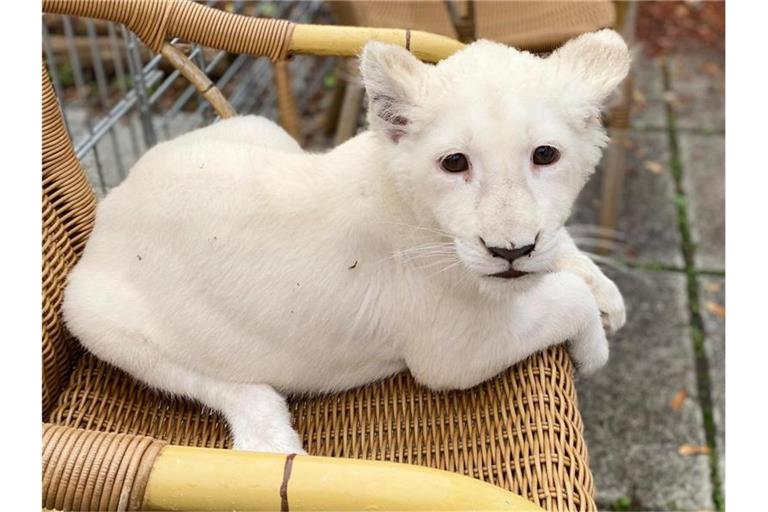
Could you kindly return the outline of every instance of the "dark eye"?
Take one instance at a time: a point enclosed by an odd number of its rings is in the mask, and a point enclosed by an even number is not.
[[[447,156],[442,159],[440,163],[442,169],[448,172],[455,173],[463,172],[469,170],[469,165],[467,157],[463,154],[459,153],[455,153]]]
[[[538,146],[534,151],[532,157],[533,163],[537,165],[550,165],[556,162],[559,158],[560,154],[558,150],[551,146],[545,146]]]

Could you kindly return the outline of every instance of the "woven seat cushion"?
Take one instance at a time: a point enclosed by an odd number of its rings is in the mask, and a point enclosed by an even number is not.
[[[570,359],[561,347],[534,356],[494,379],[467,391],[436,393],[416,384],[407,372],[375,384],[336,395],[290,400],[294,422],[310,454],[384,460],[424,465],[466,474],[509,489],[551,509],[593,509],[593,487],[571,373]],[[175,398],[150,390],[120,371],[86,354],[78,362],[47,421],[61,425],[111,432],[148,435],[175,444],[222,448],[232,446],[226,424],[220,416],[196,403]]]
[[[610,0],[583,0],[566,2],[548,1],[474,1],[476,32],[476,39],[490,39],[521,48],[541,50],[553,48],[578,34],[612,26],[615,22],[615,8]],[[383,1],[344,2],[344,7],[337,10],[342,23],[363,26],[418,29],[456,38],[457,35],[444,2],[432,0],[415,2]],[[463,2],[457,2],[460,12],[463,6]]]

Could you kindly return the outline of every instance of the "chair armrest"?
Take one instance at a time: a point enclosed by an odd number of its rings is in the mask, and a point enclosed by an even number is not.
[[[43,507],[73,510],[287,510],[487,510],[541,511],[538,506],[515,494],[475,479],[444,471],[398,463],[324,457],[286,455],[175,446],[144,436],[106,433],[45,424],[43,435]]]
[[[121,23],[131,30],[152,50],[159,53],[166,39],[175,37],[234,53],[269,57],[274,61],[281,60],[293,53],[304,54],[346,56],[356,56],[367,40],[374,39],[402,45],[424,60],[435,62],[450,55],[464,46],[459,42],[447,37],[420,31],[342,26],[295,24],[286,20],[244,16],[213,8],[187,0],[44,0],[42,12],[88,17]]]

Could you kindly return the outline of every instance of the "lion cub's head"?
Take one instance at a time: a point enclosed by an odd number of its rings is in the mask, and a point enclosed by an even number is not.
[[[369,122],[372,130],[380,136],[390,171],[394,173],[399,193],[412,207],[423,225],[436,225],[453,235],[457,254],[467,268],[479,274],[517,277],[517,270],[535,271],[544,267],[556,234],[569,216],[573,202],[599,160],[607,139],[600,118],[602,104],[628,73],[630,57],[626,44],[615,31],[605,30],[576,37],[545,58],[489,41],[477,41],[436,65],[424,64],[402,47],[376,42],[368,42],[361,57],[361,71],[369,99]]]

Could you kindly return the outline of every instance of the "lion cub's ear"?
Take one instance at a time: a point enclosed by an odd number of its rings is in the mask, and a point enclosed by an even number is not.
[[[405,49],[399,46],[370,40],[364,47],[360,61],[360,67],[362,78],[369,100],[369,122],[372,129],[385,132],[393,142],[398,142],[401,137],[406,134],[412,121],[413,110],[418,104],[419,95],[424,88],[429,67]]]
[[[596,32],[586,33],[569,41],[553,53],[550,57],[557,60],[559,65],[571,68],[581,80],[587,83],[593,94],[592,100],[598,103],[602,103],[627,75],[630,67],[630,52],[622,37],[615,31],[608,29],[604,29]]]

